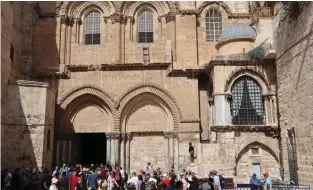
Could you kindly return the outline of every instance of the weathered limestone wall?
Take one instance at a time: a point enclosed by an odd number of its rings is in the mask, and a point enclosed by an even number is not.
[[[53,140],[54,116],[54,102],[49,100],[55,99],[55,92],[51,91],[48,84],[30,81],[19,81],[11,81],[8,90],[8,97],[6,100],[10,106],[7,107],[6,112],[8,113],[6,118],[2,122],[1,133],[2,131],[2,145],[1,149],[4,155],[2,158],[2,165],[10,169],[18,167],[26,168],[27,167],[37,167],[41,170],[41,167],[51,167],[52,162]],[[42,135],[48,135],[48,130],[50,130],[50,137]],[[50,138],[50,142],[46,141]],[[46,147],[50,144],[49,148]]]
[[[303,8],[301,15],[295,20],[290,22],[288,16],[283,20],[277,28],[275,41],[277,61],[278,95],[279,104],[280,120],[282,143],[282,149],[284,169],[284,176],[287,181],[290,177],[294,181],[298,174],[299,184],[307,184],[313,187],[313,162],[312,164],[313,156],[312,152],[313,142],[313,93],[313,85],[312,81],[313,71],[313,17],[313,2],[308,2]],[[293,165],[289,163],[294,161],[297,171],[293,171]],[[296,158],[293,161],[292,157]]]

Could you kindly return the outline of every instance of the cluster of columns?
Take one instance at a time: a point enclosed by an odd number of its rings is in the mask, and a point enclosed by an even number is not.
[[[122,133],[116,132],[112,132],[110,133],[106,133],[106,163],[113,166],[118,165],[130,171],[130,144],[133,138],[137,133],[126,132]],[[175,170],[177,171],[179,167],[179,149],[178,132],[168,131],[163,133],[164,135],[165,145],[164,149],[165,155],[165,164],[166,162],[165,170],[169,170],[174,166]],[[72,138],[63,138],[56,141],[56,164],[61,164],[71,162],[75,162],[75,157],[79,157],[81,155],[73,155],[71,154],[79,151],[72,150],[80,147],[79,141],[78,140],[74,147],[72,145]]]

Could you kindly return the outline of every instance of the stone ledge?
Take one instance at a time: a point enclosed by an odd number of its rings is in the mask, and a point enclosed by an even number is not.
[[[182,123],[199,123],[200,121],[200,119],[198,118],[186,118],[188,119],[183,119],[179,122]]]
[[[279,129],[277,125],[214,125],[210,127],[212,132],[228,132],[232,131],[241,132],[278,132],[279,130]]]
[[[130,63],[132,64],[124,63],[114,63],[110,64],[106,64],[88,65],[83,64],[77,65],[68,65],[66,66],[69,71],[74,72],[96,71],[114,71],[133,70],[157,70],[162,69],[164,70],[168,68],[168,66],[172,63],[152,63],[148,64],[138,63]]]
[[[48,83],[44,82],[33,81],[25,80],[10,80],[9,83],[11,85],[25,86],[36,87],[49,88],[52,86]]]

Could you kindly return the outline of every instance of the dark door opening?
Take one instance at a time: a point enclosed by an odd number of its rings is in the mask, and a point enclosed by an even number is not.
[[[106,138],[105,133],[75,133],[73,139],[74,141],[73,146],[74,146],[72,150],[73,160],[76,164],[80,164],[85,165],[106,163]]]

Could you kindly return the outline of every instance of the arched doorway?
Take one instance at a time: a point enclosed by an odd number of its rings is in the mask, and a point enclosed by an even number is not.
[[[112,131],[113,121],[111,111],[105,102],[98,96],[87,93],[88,94],[83,94],[71,99],[71,101],[65,106],[60,106],[59,112],[60,124],[56,126],[55,133],[56,144],[55,153],[55,164],[84,164],[84,165],[105,163],[107,162],[106,133]]]

